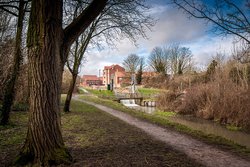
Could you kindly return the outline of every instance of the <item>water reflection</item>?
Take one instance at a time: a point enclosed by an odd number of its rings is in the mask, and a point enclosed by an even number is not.
[[[137,106],[135,107],[131,107],[131,108],[144,112],[149,114],[153,114],[155,112],[156,108],[157,107],[149,107],[141,106]]]
[[[195,130],[198,130],[203,132],[206,134],[212,134],[218,136],[220,136],[239,144],[248,148],[250,148],[250,134],[238,131],[231,131],[220,125],[214,122],[190,116],[186,116],[178,115],[179,116],[167,117],[167,119],[173,122],[181,124],[191,128]],[[132,108],[146,113],[152,114],[155,112],[156,108],[157,107],[152,107],[134,106],[130,108]]]
[[[214,134],[214,135],[223,137],[239,144],[247,147],[250,148],[250,134],[245,133],[243,132],[235,131],[231,131],[220,125],[214,122],[202,119],[197,118],[190,116],[182,116],[178,115],[180,116],[169,117],[169,120],[177,123],[185,125],[195,130],[198,130],[203,132],[207,134]]]

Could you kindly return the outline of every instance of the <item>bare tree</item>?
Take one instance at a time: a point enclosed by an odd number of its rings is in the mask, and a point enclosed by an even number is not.
[[[10,37],[12,33],[13,32],[9,31],[11,28],[11,22],[12,16],[8,13],[2,10],[0,10],[0,42],[1,40],[0,44],[1,43],[5,40],[9,40],[7,39],[10,38]]]
[[[165,75],[167,74],[167,71],[169,63],[169,54],[167,50],[164,49],[166,48],[160,47],[155,47],[152,51],[149,57],[148,58],[148,62],[151,67],[157,72],[162,74]]]
[[[14,35],[13,31],[9,31],[12,27],[11,21],[12,17],[11,14],[8,13],[4,11],[0,10],[0,99],[2,102],[3,98],[3,94],[4,86],[8,78],[9,71],[11,71],[12,61],[11,61],[13,57],[14,46],[13,33]]]
[[[183,47],[181,47],[179,51],[179,54],[177,60],[177,74],[180,74],[178,75],[182,74],[187,71],[193,69],[191,68],[192,64],[192,55],[193,57],[192,53],[189,48]]]
[[[199,0],[172,0],[173,4],[174,4],[179,8],[183,10],[193,17],[201,19],[203,19],[214,24],[215,26],[215,31],[220,33],[221,34],[226,35],[230,34],[234,35],[240,39],[246,41],[249,45],[250,43],[250,14],[249,10],[250,8],[249,3],[247,0],[243,1],[221,0],[213,1],[212,3],[214,4],[206,3],[205,1]]]
[[[2,43],[1,41],[0,50],[0,101],[4,100],[3,99],[3,94],[4,88],[6,83],[9,78],[9,71],[11,71],[12,63],[14,48],[14,40],[12,39],[5,39]]]
[[[91,38],[91,33],[87,34],[87,36],[84,32],[75,42],[72,46],[70,52],[68,59],[66,63],[67,67],[69,70],[71,74],[72,79],[71,77],[69,88],[67,94],[67,95],[64,106],[64,112],[69,112],[70,110],[70,104],[72,96],[75,86],[80,67],[82,63],[85,59],[84,58],[84,54],[87,48],[88,43]]]
[[[192,59],[192,54],[189,48],[183,47],[182,47],[178,44],[172,44],[164,47],[155,47],[151,53],[148,59],[149,60],[149,64],[156,72],[161,73],[165,75],[169,72],[173,75],[179,74],[179,75],[184,73],[191,69],[192,69],[193,64]]]
[[[238,43],[234,43],[233,49],[232,51],[232,55],[233,59],[234,59],[238,62],[243,63],[241,64],[250,63],[250,45],[245,42],[241,41],[243,42]]]
[[[72,74],[72,81],[66,99],[64,107],[64,111],[68,112],[70,108],[70,103],[75,83],[76,78],[80,67],[83,56],[88,49],[96,46],[100,47],[105,44],[109,46],[115,46],[115,42],[120,40],[126,38],[130,40],[135,43],[138,36],[146,37],[145,32],[148,29],[154,24],[154,20],[146,13],[149,8],[145,5],[144,1],[139,0],[129,1],[124,1],[110,0],[107,4],[105,8],[86,31],[82,37],[75,42],[74,49],[73,53],[70,53],[70,57],[67,64]],[[71,8],[66,11],[68,12],[73,11],[72,16],[68,15],[69,20],[73,19],[87,4],[80,2],[72,4],[73,2],[69,1]],[[74,50],[78,48],[78,51]]]
[[[4,94],[2,111],[1,116],[1,124],[4,125],[8,124],[9,119],[9,115],[13,101],[15,93],[15,89],[14,88],[18,75],[18,73],[20,69],[20,65],[22,62],[23,57],[22,56],[22,37],[23,27],[23,23],[25,12],[25,6],[27,2],[28,1],[20,0],[19,1],[17,9],[18,11],[17,18],[18,16],[17,24],[15,42],[15,46],[14,55],[13,66],[11,70],[10,76],[8,80],[4,89]],[[7,12],[11,12],[7,10],[7,9],[3,7],[2,9],[6,9]],[[13,4],[12,8],[14,6]]]
[[[20,165],[34,164],[34,166],[50,166],[62,163],[70,163],[73,159],[65,147],[62,137],[60,119],[60,96],[63,68],[66,61],[70,46],[87,28],[106,6],[107,0],[94,0],[68,25],[64,29],[62,25],[63,5],[63,0],[32,0],[30,18],[27,37],[28,57],[29,63],[30,83],[30,97],[28,130],[25,142],[17,162]]]
[[[125,58],[127,59],[124,59],[123,64],[124,68],[125,66],[126,71],[130,72],[131,73],[136,73],[136,71],[138,68],[140,61],[140,57],[138,55],[134,54],[130,54],[130,55]]]
[[[174,75],[178,74],[180,75],[187,71],[188,70],[190,70],[192,65],[192,54],[189,48],[179,46],[178,44],[174,44],[167,47],[167,48],[169,55],[170,66],[171,72]]]

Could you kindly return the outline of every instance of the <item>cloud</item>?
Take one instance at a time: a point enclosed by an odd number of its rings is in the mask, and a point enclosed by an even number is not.
[[[154,14],[158,19],[158,20],[157,24],[153,27],[153,31],[147,33],[149,38],[149,40],[140,40],[141,43],[145,46],[151,50],[153,47],[162,45],[170,43],[181,43],[193,41],[197,39],[197,38],[201,38],[206,32],[203,30],[206,29],[206,25],[202,22],[196,19],[189,19],[185,14],[178,10],[169,6],[163,6],[155,5],[152,10]]]
[[[214,37],[208,32],[209,25],[204,24],[203,20],[188,18],[186,14],[183,13],[179,10],[165,4],[166,5],[160,4],[152,4],[152,9],[148,12],[153,15],[158,21],[154,27],[153,26],[153,31],[147,31],[146,33],[149,39],[138,38],[137,43],[137,47],[127,39],[117,41],[116,46],[117,49],[109,49],[111,48],[105,45],[103,50],[92,49],[88,52],[87,57],[88,62],[84,64],[84,67],[82,67],[81,74],[94,74],[98,75],[98,70],[103,68],[104,66],[114,64],[118,64],[122,65],[123,60],[131,53],[135,53],[141,56],[147,57],[155,46],[162,46],[173,43],[179,43],[190,48],[194,55],[195,61],[198,63],[207,64],[212,55],[215,55],[216,52],[223,51],[228,51],[231,46],[231,38]]]
[[[199,64],[206,65],[211,61],[212,57],[213,55],[214,57],[217,53],[221,53],[228,57],[231,55],[231,50],[233,46],[233,42],[234,38],[232,36],[228,37],[226,37],[206,35],[207,36],[205,36],[194,42],[186,44],[185,46],[190,48],[194,56],[195,61]]]

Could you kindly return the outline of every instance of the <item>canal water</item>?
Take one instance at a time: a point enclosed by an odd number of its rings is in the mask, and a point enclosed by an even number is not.
[[[244,132],[238,131],[233,131],[229,130],[215,122],[206,120],[200,118],[196,118],[192,116],[190,116],[176,115],[178,116],[166,117],[169,121],[181,124],[191,128],[195,130],[198,130],[203,132],[206,134],[212,134],[214,135],[223,137],[236,143],[246,147],[249,148],[250,148],[250,134]],[[147,107],[131,105],[132,106],[128,106],[128,107],[147,113],[152,114],[155,112],[156,108],[154,107]]]
[[[170,117],[168,119],[173,122],[181,124],[189,127],[195,130],[198,130],[203,132],[207,134],[212,134],[218,136],[220,136],[239,144],[248,148],[250,148],[250,134],[243,132],[239,131],[235,131],[229,130],[225,127],[224,127],[217,123],[212,121],[206,120],[200,118],[196,118],[192,116],[185,116],[180,115],[176,116]]]

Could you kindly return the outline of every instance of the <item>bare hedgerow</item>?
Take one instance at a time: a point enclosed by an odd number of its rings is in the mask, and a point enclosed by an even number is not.
[[[161,93],[157,98],[157,107],[163,111],[176,111],[177,107],[181,105],[184,93],[180,92],[169,91],[167,92]]]
[[[250,91],[248,86],[247,77],[240,73],[243,77],[237,77],[237,82],[235,82],[235,79],[232,79],[232,75],[229,74],[232,69],[235,71],[235,67],[233,64],[229,64],[216,71],[214,80],[205,84],[200,84],[188,90],[182,103],[177,110],[181,113],[186,114],[190,114],[207,119],[212,119],[218,121],[223,124],[230,124],[243,127],[250,129]],[[244,70],[245,66],[241,66],[237,65],[237,70]]]
[[[213,79],[206,82],[202,79],[202,75],[197,75],[197,77],[190,78],[190,76],[180,76],[168,81],[167,86],[169,91],[161,94],[158,98],[158,106],[161,110],[166,111],[173,111],[178,112],[182,114],[189,114],[193,115],[197,117],[218,121],[222,124],[229,124],[237,126],[243,127],[250,130],[250,89],[249,84],[250,64],[240,64],[234,61],[230,61],[223,65],[222,65],[214,71]]]

